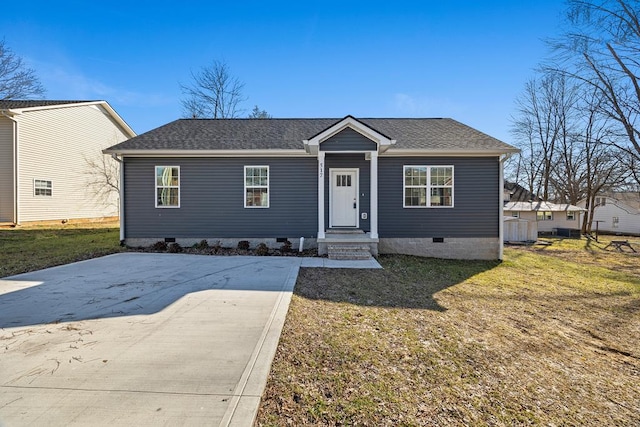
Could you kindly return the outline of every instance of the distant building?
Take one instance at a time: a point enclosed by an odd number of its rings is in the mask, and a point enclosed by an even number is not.
[[[114,217],[118,216],[118,194],[108,198],[98,198],[87,184],[89,171],[88,161],[102,162],[103,156],[100,150],[137,135],[105,101],[9,101],[0,101],[0,224],[19,224],[25,222]]]

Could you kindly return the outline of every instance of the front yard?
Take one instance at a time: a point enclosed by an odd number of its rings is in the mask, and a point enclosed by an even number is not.
[[[507,248],[504,262],[448,261],[402,256],[380,256],[384,270],[301,269],[295,291],[258,415],[257,425],[460,425],[603,425],[640,426],[640,255],[603,250],[611,238],[603,237],[599,243],[582,240],[553,240],[551,245]],[[120,251],[117,228],[0,229],[0,277]]]
[[[640,425],[640,255],[603,251],[608,242],[606,237],[599,243],[576,240],[554,240],[550,246],[507,248],[504,263],[432,260],[401,256],[381,256],[384,271],[302,269],[258,415],[257,425],[460,425]]]

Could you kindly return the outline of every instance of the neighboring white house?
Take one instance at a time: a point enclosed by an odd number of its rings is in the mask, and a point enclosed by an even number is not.
[[[594,212],[594,221],[591,229],[596,230],[596,221],[598,221],[597,227],[599,231],[616,234],[640,235],[640,192],[613,192],[595,198],[596,206]],[[585,201],[581,201],[579,205],[585,207]]]
[[[89,218],[118,217],[117,194],[107,199],[96,197],[95,192],[88,184],[92,170],[88,163],[93,161],[101,164],[104,157],[100,150],[137,135],[112,108],[106,101],[0,101],[0,223],[19,224],[23,222]]]
[[[584,210],[583,208],[568,204],[558,204],[541,201],[534,201],[532,202],[508,202],[504,204],[503,211],[505,217],[509,217],[518,218],[522,220],[532,221],[537,223],[537,231],[540,233],[551,233],[560,229],[577,230],[581,229],[581,223],[580,216]]]

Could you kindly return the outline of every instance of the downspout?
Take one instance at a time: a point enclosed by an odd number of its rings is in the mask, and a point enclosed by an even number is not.
[[[0,114],[13,122],[13,178],[14,182],[13,191],[13,222],[15,226],[20,225],[19,210],[19,154],[18,150],[19,146],[18,129],[18,122],[16,118],[6,113],[6,110],[0,110]]]
[[[112,158],[120,164],[119,171],[119,205],[120,227],[120,245],[124,245],[125,239],[125,212],[124,205],[125,207],[124,198],[124,164],[123,159],[118,158],[117,154],[113,152]]]
[[[498,259],[502,262],[504,255],[504,202],[503,198],[504,188],[504,163],[512,156],[511,152],[503,155],[499,156],[499,199],[499,255]]]

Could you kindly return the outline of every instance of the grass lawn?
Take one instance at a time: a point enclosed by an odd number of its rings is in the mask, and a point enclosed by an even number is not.
[[[119,245],[119,231],[116,223],[108,224],[88,224],[51,226],[43,227],[0,228],[0,277],[17,274],[118,252],[124,250]]]
[[[380,256],[384,271],[357,270],[301,269],[280,342],[258,413],[257,425],[436,425],[546,425],[640,425],[640,255],[602,250],[611,238],[603,237],[600,243],[577,240],[553,240],[550,246],[506,248],[504,262],[448,261],[401,256]]]

